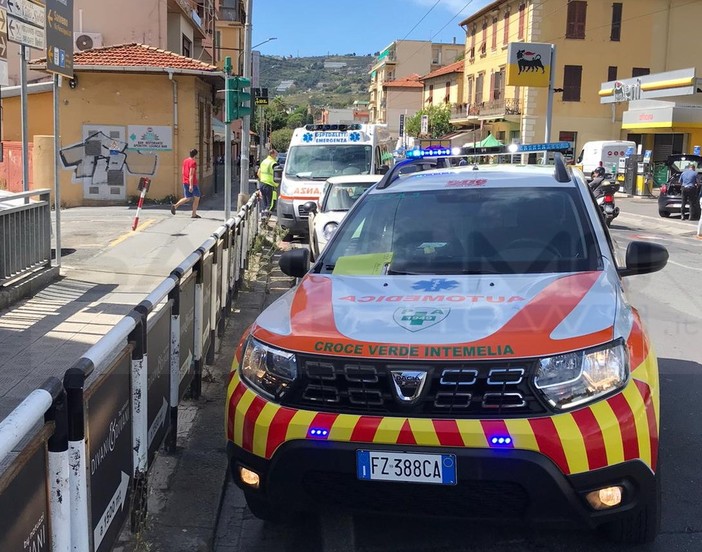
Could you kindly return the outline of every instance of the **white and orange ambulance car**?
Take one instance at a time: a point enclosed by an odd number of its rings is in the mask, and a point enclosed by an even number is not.
[[[308,213],[304,206],[306,202],[319,200],[325,182],[329,177],[347,175],[371,175],[385,173],[393,163],[392,150],[393,143],[386,125],[353,123],[354,124],[309,124],[294,130],[288,150],[286,161],[282,172],[277,207],[278,225],[290,234],[308,235]]]
[[[418,172],[412,161],[398,164],[354,205],[310,270],[307,249],[294,249],[281,255],[282,271],[300,278],[299,284],[267,308],[245,333],[232,366],[226,408],[226,435],[232,473],[255,516],[278,519],[295,510],[347,507],[355,510],[504,519],[579,518],[619,542],[640,543],[655,539],[660,521],[659,428],[659,380],[656,356],[639,315],[626,298],[623,279],[661,269],[667,263],[667,250],[653,242],[629,242],[624,259],[619,257],[581,171],[569,169],[558,155],[555,166],[496,166],[443,168]]]

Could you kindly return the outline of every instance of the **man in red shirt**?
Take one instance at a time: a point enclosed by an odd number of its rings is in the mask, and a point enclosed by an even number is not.
[[[176,209],[180,206],[193,200],[192,213],[192,218],[202,218],[196,213],[201,195],[198,185],[197,178],[197,163],[195,159],[198,153],[198,149],[192,149],[187,158],[183,161],[182,168],[182,177],[184,196],[176,203],[171,205],[170,209],[172,214],[175,215]]]

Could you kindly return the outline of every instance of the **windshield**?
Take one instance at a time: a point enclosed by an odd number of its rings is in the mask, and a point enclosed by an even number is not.
[[[348,216],[327,248],[316,270],[327,273],[369,275],[390,274],[496,274],[594,271],[600,268],[599,254],[592,228],[577,190],[564,188],[490,188],[371,194]]]
[[[331,184],[325,197],[324,203],[321,207],[321,211],[348,211],[355,202],[373,183],[371,182],[363,183],[347,183],[341,184],[339,183]]]
[[[370,174],[371,169],[372,149],[371,145],[314,145],[312,146],[299,146],[290,148],[285,164],[285,174],[289,177],[294,177],[321,180],[338,175]]]

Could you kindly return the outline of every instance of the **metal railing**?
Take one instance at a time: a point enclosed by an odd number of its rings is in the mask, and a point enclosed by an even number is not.
[[[145,299],[138,304],[65,372],[62,381],[51,377],[0,422],[0,462],[10,465],[0,476],[0,512],[13,512],[0,520],[0,550],[50,550],[54,552],[88,552],[111,550],[128,519],[134,532],[143,526],[146,514],[149,468],[162,445],[169,452],[175,452],[179,402],[188,394],[197,400],[201,394],[203,365],[214,363],[214,355],[225,328],[225,319],[231,314],[261,219],[256,196],[176,267]]]
[[[10,282],[51,264],[51,222],[50,191],[45,189],[16,193],[0,197],[0,287]],[[29,200],[37,195],[39,200]]]
[[[490,116],[519,115],[521,114],[520,102],[518,98],[506,98],[502,99],[466,104],[454,104],[451,109],[451,119],[458,119],[483,116],[483,117]]]

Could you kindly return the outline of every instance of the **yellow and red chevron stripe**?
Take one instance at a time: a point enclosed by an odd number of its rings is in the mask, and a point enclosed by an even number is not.
[[[575,411],[547,417],[523,419],[489,420],[457,419],[458,420],[366,416],[347,414],[320,413],[283,407],[264,400],[249,389],[234,371],[228,394],[227,438],[244,449],[269,460],[281,444],[288,441],[306,439],[310,428],[323,428],[329,431],[328,440],[372,444],[489,448],[488,441],[491,436],[509,434],[513,440],[512,448],[539,452],[550,459],[566,474],[579,473],[638,458],[655,470],[658,434],[656,412],[653,407],[653,392],[647,383],[633,379],[623,392],[609,399]],[[655,362],[650,356],[644,362]]]

